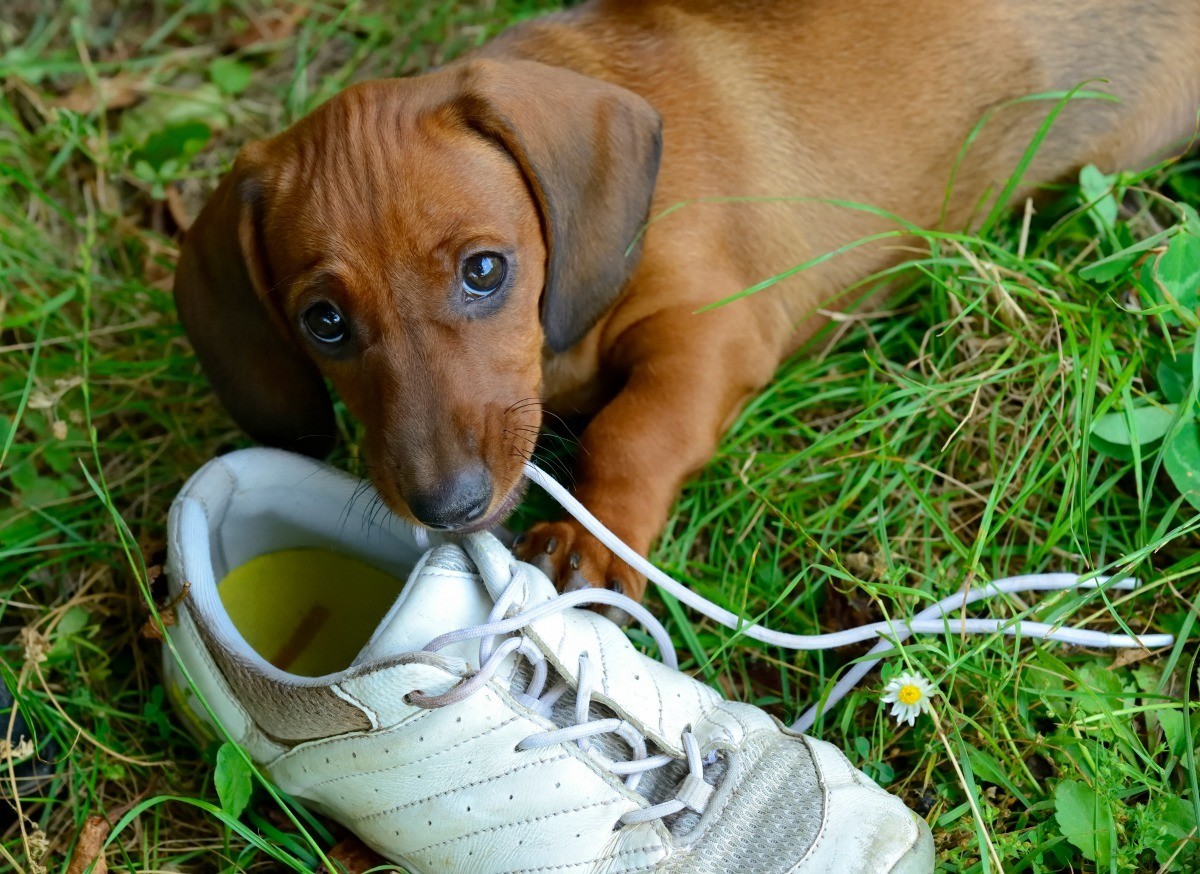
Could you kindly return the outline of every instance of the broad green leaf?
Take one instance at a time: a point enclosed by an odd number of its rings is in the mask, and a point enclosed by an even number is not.
[[[1200,211],[1188,203],[1184,202],[1174,204],[1180,209],[1184,216],[1183,224],[1191,233],[1200,235]]]
[[[1082,268],[1078,273],[1084,280],[1100,282],[1110,281],[1125,273],[1147,252],[1178,233],[1178,227],[1172,227],[1160,232]]]
[[[1195,810],[1191,804],[1173,794],[1153,800],[1147,804],[1142,833],[1142,841],[1145,846],[1152,849],[1159,864],[1164,865],[1173,860],[1177,863],[1184,861],[1192,854],[1178,852],[1180,843],[1194,838],[1191,831],[1196,827]]]
[[[1134,282],[1141,294],[1143,301],[1148,304],[1148,308],[1160,308],[1159,316],[1168,326],[1177,327],[1181,325],[1182,321],[1176,311],[1174,302],[1168,300],[1164,294],[1157,277],[1158,262],[1156,258],[1151,258],[1142,263],[1138,269],[1133,272]]]
[[[249,801],[252,788],[251,770],[243,754],[234,744],[226,742],[218,749],[214,780],[219,800],[224,811],[234,818],[239,818]]]
[[[1080,172],[1080,187],[1084,202],[1092,204],[1089,211],[1099,227],[1104,230],[1112,229],[1118,218],[1118,203],[1113,193],[1117,175],[1106,175],[1094,165],[1088,164]]]
[[[1163,731],[1168,748],[1172,754],[1181,755],[1185,752],[1185,742],[1184,717],[1182,712],[1178,710],[1163,709],[1154,711],[1155,716]]]
[[[855,750],[861,760],[866,760],[870,754],[870,744],[867,738],[859,736],[854,739]]]
[[[1086,785],[1074,780],[1062,780],[1056,788],[1054,797],[1055,818],[1063,835],[1088,859],[1096,862],[1098,866],[1108,867],[1112,852],[1112,831],[1114,827],[1113,815],[1109,804]]]
[[[202,150],[212,135],[212,129],[202,121],[185,121],[172,124],[151,134],[144,143],[130,158],[136,163],[144,162],[154,169],[162,171],[170,170],[169,161],[186,161]]]
[[[1178,173],[1171,178],[1171,185],[1179,196],[1178,200],[1185,202],[1200,202],[1200,175],[1185,173]]]
[[[253,71],[249,65],[228,57],[218,57],[210,64],[210,76],[214,84],[225,94],[232,96],[240,94],[250,83]]]
[[[1189,392],[1192,376],[1192,362],[1190,358],[1181,356],[1173,361],[1165,358],[1159,363],[1156,372],[1159,388],[1168,401],[1174,404],[1182,402]]]
[[[1173,405],[1163,406],[1153,406],[1147,405],[1130,410],[1110,413],[1099,418],[1092,424],[1092,446],[1099,452],[1125,461],[1133,460],[1134,456],[1131,447],[1135,441],[1139,446],[1143,457],[1162,439],[1169,429],[1174,418],[1176,409]]]
[[[1166,252],[1159,257],[1157,267],[1157,278],[1182,308],[1195,311],[1200,300],[1200,230],[1185,225],[1184,230],[1172,239]]]
[[[1175,231],[1166,250],[1155,258],[1147,259],[1136,273],[1135,280],[1145,300],[1154,305],[1163,305],[1194,313],[1200,308],[1200,221],[1192,208],[1181,205],[1185,215],[1185,222],[1170,230]],[[1182,323],[1179,317],[1173,310],[1160,314],[1166,323],[1174,327]]]
[[[1144,446],[1159,440],[1167,433],[1175,416],[1176,409],[1174,405],[1155,406],[1147,405],[1127,411],[1109,413],[1094,422],[1092,429],[1093,433],[1110,442],[1130,444],[1136,442]]]
[[[1131,673],[1139,690],[1143,692],[1157,692],[1162,675],[1162,669],[1155,665],[1143,663],[1132,669]]]
[[[85,609],[78,606],[73,606],[66,611],[55,628],[55,634],[59,636],[68,636],[76,634],[86,628],[90,621],[92,615]]]
[[[69,655],[74,649],[72,638],[84,630],[91,621],[91,614],[84,608],[77,606],[73,606],[64,613],[54,630],[53,644],[50,655],[53,659]]]
[[[1200,430],[1194,420],[1183,424],[1179,432],[1166,444],[1163,454],[1163,463],[1172,481],[1186,500],[1196,509],[1200,509]]]
[[[9,547],[34,543],[41,537],[45,537],[45,527],[40,517],[23,509],[13,508],[0,508],[0,547]]]
[[[42,458],[55,473],[62,474],[73,468],[75,464],[75,452],[59,444],[50,444],[43,447]]]
[[[1095,665],[1085,664],[1078,669],[1080,684],[1078,690],[1078,705],[1081,711],[1090,714],[1107,713],[1122,706],[1121,696],[1125,693],[1120,678],[1116,672]]]
[[[20,498],[24,506],[31,507],[44,507],[67,499],[70,495],[70,488],[67,481],[60,477],[47,477],[43,476],[37,478],[27,487],[21,489]]]
[[[12,485],[20,492],[24,493],[32,491],[36,486],[39,480],[37,468],[32,459],[27,459],[14,466],[10,466],[8,472]]]
[[[1114,443],[1092,434],[1089,439],[1090,447],[1100,454],[1123,461],[1133,461],[1133,456],[1129,443]]]

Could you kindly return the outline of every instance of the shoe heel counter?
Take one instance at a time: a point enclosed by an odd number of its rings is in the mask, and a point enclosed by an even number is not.
[[[177,613],[176,625],[167,631],[178,658],[165,644],[163,649],[164,679],[168,696],[189,732],[203,745],[224,739],[225,735],[246,749],[256,761],[268,761],[285,751],[285,747],[267,738],[255,724],[250,715],[239,703],[204,644],[187,609],[181,605]],[[179,662],[187,665],[195,690],[190,686]]]

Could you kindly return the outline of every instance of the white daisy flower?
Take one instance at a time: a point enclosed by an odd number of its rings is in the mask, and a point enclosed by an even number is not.
[[[881,701],[885,704],[892,704],[891,715],[900,723],[907,721],[910,726],[914,725],[918,715],[929,710],[932,697],[936,689],[930,681],[919,675],[907,672],[903,672],[891,680],[885,687]]]

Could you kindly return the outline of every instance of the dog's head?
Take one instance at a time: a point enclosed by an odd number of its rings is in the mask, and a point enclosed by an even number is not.
[[[466,530],[498,522],[518,497],[522,463],[540,424],[541,364],[544,346],[560,352],[576,343],[617,298],[636,260],[625,253],[647,216],[658,164],[661,120],[648,103],[625,89],[533,61],[465,62],[419,78],[371,82],[351,87],[275,138],[247,145],[187,235],[176,274],[175,295],[182,322],[217,393],[238,423],[259,441],[319,456],[330,450],[335,429],[326,378],[365,427],[365,451],[373,482],[392,508],[431,527]]]

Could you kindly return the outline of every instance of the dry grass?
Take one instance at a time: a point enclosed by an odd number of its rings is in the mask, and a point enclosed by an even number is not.
[[[939,732],[929,720],[899,729],[878,707],[876,674],[816,728],[931,820],[944,871],[989,871],[989,843],[1007,871],[1192,870],[1198,862],[1193,661],[1199,518],[1173,487],[1152,447],[1135,463],[1097,455],[1087,437],[1096,416],[1159,395],[1158,363],[1194,346],[1195,312],[1170,315],[1139,292],[1135,265],[1102,282],[1079,275],[1095,259],[1178,223],[1177,202],[1196,202],[1200,184],[1195,160],[1122,181],[1124,213],[1105,225],[1072,186],[1045,215],[1011,218],[985,234],[930,236],[916,261],[887,279],[900,288],[886,310],[837,320],[743,415],[709,468],[688,489],[654,558],[706,596],[796,632],[913,609],[970,581],[1038,569],[1132,571],[1150,584],[1145,592],[1109,603],[1095,597],[998,604],[992,609],[1104,626],[1179,632],[1179,646],[1135,660],[1009,638],[919,640],[890,661],[885,676],[904,664],[940,682]],[[169,291],[178,235],[241,142],[278,129],[351,80],[412,72],[442,61],[547,2],[348,3],[173,2],[7,2],[0,30],[0,671],[32,728],[51,779],[34,791],[15,793],[8,758],[0,762],[0,869],[63,868],[89,815],[117,826],[106,850],[110,868],[146,871],[311,867],[333,836],[315,819],[298,831],[261,792],[242,820],[271,850],[248,844],[214,809],[213,750],[199,750],[164,710],[157,641],[142,634],[149,597],[161,599],[162,534],[168,504],[184,478],[218,450],[246,443],[217,406],[175,322]],[[691,669],[723,690],[792,719],[822,691],[852,653],[796,655],[749,643],[691,618],[673,602],[657,602]],[[1075,781],[1092,794],[1113,849],[1088,851],[1064,817],[1063,787]],[[354,464],[354,425],[343,421],[347,442],[337,462]]]

